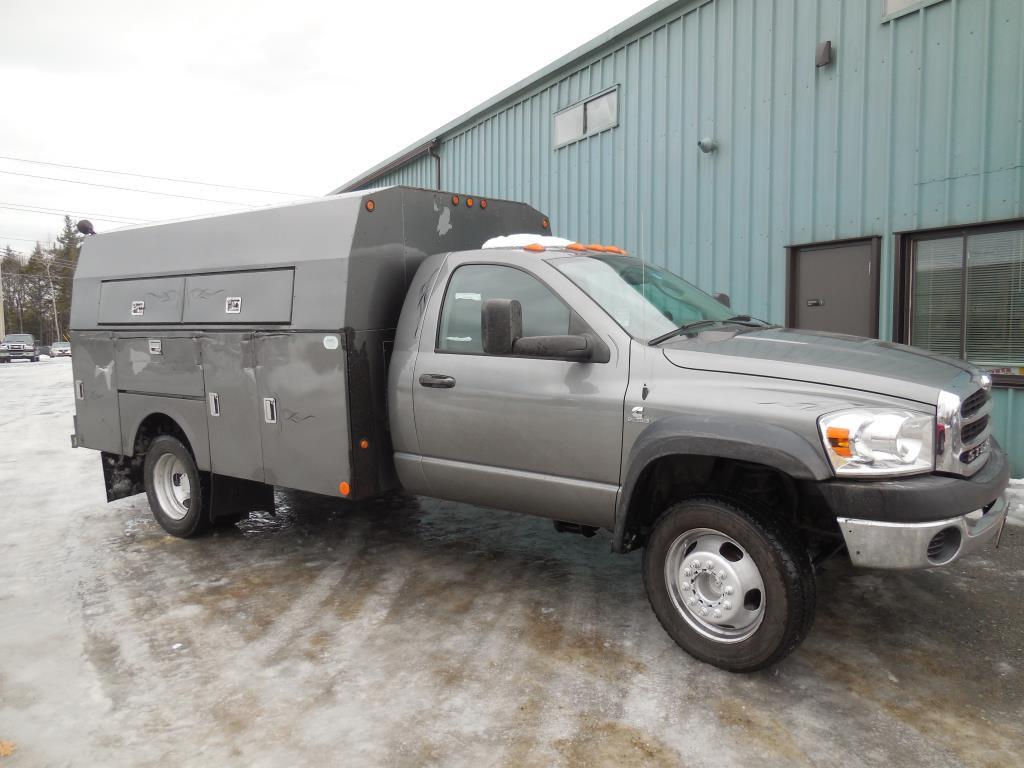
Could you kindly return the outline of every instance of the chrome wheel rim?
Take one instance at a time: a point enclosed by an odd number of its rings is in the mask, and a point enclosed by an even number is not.
[[[191,505],[191,490],[189,476],[183,461],[173,454],[167,452],[158,458],[154,468],[154,487],[161,509],[167,516],[176,521],[183,519],[189,512]]]
[[[716,642],[727,643],[740,642],[754,635],[763,620],[765,608],[764,584],[759,568],[747,551],[732,538],[714,529],[700,528],[682,533],[670,546],[666,557],[664,574],[671,599],[682,617],[697,633]]]

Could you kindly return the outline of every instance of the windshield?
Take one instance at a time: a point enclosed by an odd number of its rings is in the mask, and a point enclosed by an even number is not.
[[[646,342],[687,323],[702,320],[725,320],[733,316],[734,312],[709,295],[667,270],[641,262],[637,257],[609,254],[597,254],[590,256],[573,256],[551,259],[550,263],[592,298],[625,330],[633,337]]]
[[[57,342],[52,345],[55,348],[65,348],[70,347],[70,346],[69,342]]]
[[[28,334],[10,334],[3,338],[3,343],[32,343],[33,337]]]

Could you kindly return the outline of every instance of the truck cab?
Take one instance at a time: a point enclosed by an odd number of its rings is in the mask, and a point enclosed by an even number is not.
[[[760,669],[786,657],[810,631],[816,599],[816,570],[830,557],[846,557],[854,566],[891,569],[941,567],[997,542],[1007,515],[1008,463],[989,429],[991,379],[970,364],[879,340],[787,329],[736,311],[666,269],[614,246],[552,238],[547,216],[521,204],[398,186],[277,208],[107,233],[87,239],[76,271],[71,313],[76,416],[72,445],[100,450],[108,501],[145,491],[157,522],[172,535],[192,537],[272,505],[275,485],[356,501],[396,490],[479,506],[551,518],[559,530],[591,536],[605,530],[614,552],[643,551],[641,571],[652,609],[669,635],[694,657],[735,672]]]

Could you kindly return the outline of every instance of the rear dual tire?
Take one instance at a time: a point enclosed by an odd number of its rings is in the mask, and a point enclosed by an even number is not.
[[[653,610],[664,628],[677,644],[695,658],[732,672],[752,672],[778,662],[798,647],[812,626],[815,602],[815,579],[808,555],[796,536],[778,520],[767,514],[756,514],[730,502],[714,498],[695,498],[673,505],[658,519],[647,540],[642,566],[645,587]]]

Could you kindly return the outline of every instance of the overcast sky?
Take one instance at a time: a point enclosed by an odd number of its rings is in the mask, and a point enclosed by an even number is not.
[[[524,0],[502,4],[487,2],[372,2],[188,0],[155,3],[123,0],[0,0],[0,156],[312,195],[323,194],[642,9],[650,1]],[[45,208],[91,219],[100,232],[124,225],[103,216],[136,220],[176,218],[297,199],[286,196],[165,182],[0,159],[0,243],[28,253],[36,238],[47,244],[61,227],[61,215],[13,211],[11,207]],[[12,173],[87,181],[227,201],[216,203],[33,178]]]

